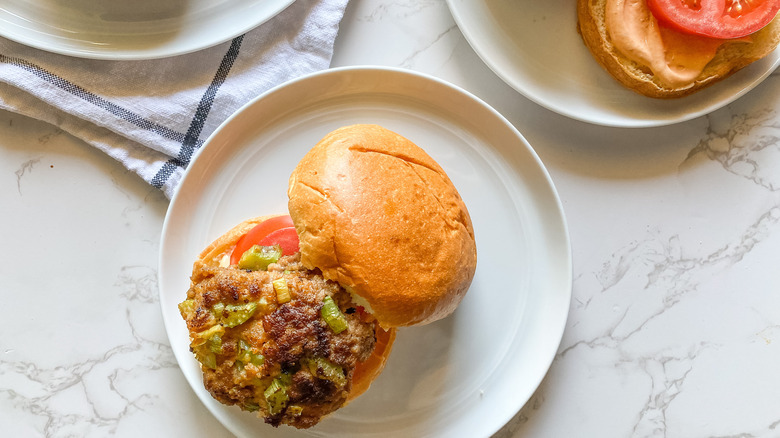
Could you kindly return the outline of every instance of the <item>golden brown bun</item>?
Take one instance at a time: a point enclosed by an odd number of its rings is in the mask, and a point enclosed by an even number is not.
[[[396,329],[383,330],[381,328],[376,331],[376,341],[375,348],[372,354],[366,361],[357,363],[353,377],[352,387],[345,405],[364,393],[370,386],[373,381],[381,374],[391,353],[396,334]]]
[[[384,328],[430,323],[448,315],[457,307],[470,285],[476,268],[476,248],[471,220],[462,199],[442,168],[420,148],[400,135],[376,125],[353,125],[333,131],[320,141],[300,162],[290,177],[288,208],[300,238],[301,258],[304,265],[319,268],[325,277],[338,282],[367,301],[373,314]]]
[[[735,42],[728,42],[719,48],[714,58],[705,68],[692,85],[674,88],[664,85],[657,80],[649,69],[627,58],[615,49],[605,25],[605,10],[606,0],[578,0],[578,29],[585,44],[599,63],[616,79],[625,86],[641,94],[656,98],[674,98],[686,96],[725,78],[748,65],[764,57],[773,51],[780,41],[780,19],[775,19],[768,25],[751,36],[753,43]]]
[[[358,363],[353,376],[352,387],[346,402],[352,401],[368,389],[375,378],[382,372],[389,357],[396,334],[396,329],[385,330],[378,328],[376,332],[376,344],[371,356],[366,361]],[[249,219],[240,223],[218,238],[202,251],[196,263],[200,262],[212,266],[219,266],[222,259],[230,254],[240,238],[258,224],[277,215],[268,215]]]

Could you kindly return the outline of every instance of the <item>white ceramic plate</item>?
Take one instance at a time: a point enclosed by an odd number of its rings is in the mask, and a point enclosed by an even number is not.
[[[733,101],[755,87],[773,71],[780,62],[780,52],[775,52],[719,83],[685,98],[670,100],[661,100],[644,97],[624,88],[599,66],[583,43],[576,29],[577,17],[575,0],[522,1],[515,0],[446,0],[461,31],[477,53],[490,68],[509,85],[530,99],[555,112],[576,119],[600,125],[624,127],[645,127],[666,125],[691,119],[715,110]]]
[[[270,19],[291,4],[294,0],[68,0],[0,0],[0,35],[26,45],[53,52],[78,57],[121,60],[161,58],[195,51],[226,41],[251,29]]]
[[[400,70],[373,68],[344,68],[315,74],[276,88],[248,104],[214,133],[191,165],[171,203],[163,228],[159,277],[162,310],[171,345],[186,378],[207,408],[232,432],[239,436],[378,436],[487,436],[501,428],[528,400],[547,371],[559,345],[568,312],[571,290],[571,258],[567,230],[559,199],[545,169],[528,143],[502,116],[470,94],[434,78]],[[188,349],[188,334],[175,305],[185,298],[193,261],[205,245],[248,216],[286,212],[288,177],[301,157],[330,130],[354,123],[378,123],[405,136],[425,148],[449,174],[472,214],[478,248],[478,268],[471,288],[458,310],[448,318],[425,326],[401,329],[386,368],[367,393],[305,433],[288,427],[273,429],[251,414],[215,402],[203,388],[199,368]]]

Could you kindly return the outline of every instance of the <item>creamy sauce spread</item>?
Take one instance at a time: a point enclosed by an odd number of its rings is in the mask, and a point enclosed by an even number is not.
[[[645,0],[606,0],[605,23],[615,48],[630,60],[648,67],[662,84],[670,87],[679,88],[692,84],[706,66],[714,57],[717,50],[725,41],[721,40],[685,34],[660,26],[648,7]]]

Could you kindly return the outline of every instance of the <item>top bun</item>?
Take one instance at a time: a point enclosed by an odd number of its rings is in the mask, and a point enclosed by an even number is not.
[[[330,133],[305,155],[291,175],[288,192],[290,213],[300,238],[301,260],[306,267],[320,269],[324,277],[337,282],[362,299],[381,325],[386,328],[430,323],[452,313],[470,286],[476,267],[476,247],[471,219],[459,194],[441,167],[418,146],[398,134],[376,125],[354,125],[338,129]]]
[[[688,95],[728,77],[739,70],[771,53],[777,46],[780,41],[780,19],[776,18],[762,29],[751,35],[750,42],[739,40],[727,40],[717,51],[714,57],[692,83],[682,86],[670,86],[663,83],[645,66],[633,61],[616,49],[606,24],[606,8],[607,0],[578,0],[578,30],[585,44],[602,67],[622,84],[638,93],[655,98],[678,98]]]

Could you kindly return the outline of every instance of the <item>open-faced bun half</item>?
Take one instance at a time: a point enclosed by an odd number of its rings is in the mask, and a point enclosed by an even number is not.
[[[762,29],[751,35],[746,39],[724,40],[711,60],[693,81],[678,85],[670,85],[660,80],[649,67],[633,60],[619,50],[613,41],[607,23],[607,5],[610,0],[577,0],[578,30],[582,37],[583,41],[600,65],[619,82],[633,91],[653,98],[676,98],[688,95],[728,77],[745,67],[774,51],[780,41],[780,19],[776,18]],[[688,47],[694,48],[703,43],[694,36],[689,35],[690,39],[685,42]],[[654,22],[647,25],[656,26],[655,20],[647,11],[645,19]],[[623,23],[626,27],[632,23]]]
[[[303,157],[290,177],[288,207],[300,239],[301,261],[305,266],[320,269],[324,277],[339,283],[359,298],[384,328],[430,323],[452,313],[470,286],[476,268],[476,247],[471,219],[457,190],[440,166],[422,149],[402,136],[377,125],[353,125],[338,129],[328,134]]]

